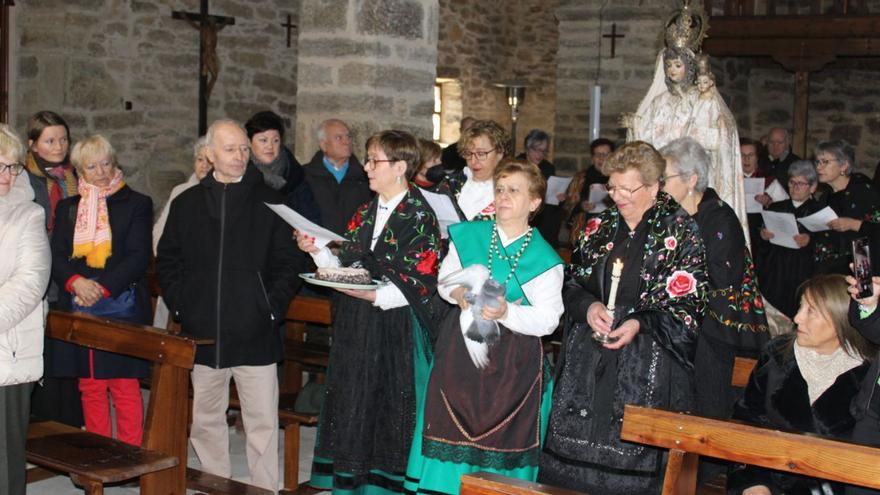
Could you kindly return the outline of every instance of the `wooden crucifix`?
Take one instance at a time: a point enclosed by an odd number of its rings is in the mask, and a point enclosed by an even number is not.
[[[616,39],[621,38],[621,39],[626,36],[622,34],[617,34],[616,29],[616,23],[612,23],[612,30],[610,34],[605,34],[601,36],[604,38],[611,38],[611,58],[615,58]]]
[[[296,25],[292,23],[292,18],[290,14],[287,14],[287,19],[286,23],[281,23],[281,26],[286,28],[287,34],[287,48],[291,47],[291,34],[292,28],[296,28]]]
[[[199,13],[172,11],[172,18],[186,21],[200,32],[200,43],[199,58],[200,62],[199,79],[199,136],[204,135],[207,129],[207,106],[210,95],[218,76],[220,66],[216,51],[217,43],[217,33],[225,26],[235,24],[235,19],[231,17],[208,15],[208,0],[201,0]]]

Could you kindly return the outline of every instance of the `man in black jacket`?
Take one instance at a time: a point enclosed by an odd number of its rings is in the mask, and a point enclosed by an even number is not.
[[[368,185],[368,180],[361,164],[352,153],[352,140],[349,128],[343,121],[335,119],[323,121],[319,126],[317,136],[320,148],[308,164],[304,166],[306,179],[318,204],[321,214],[322,226],[340,235],[344,235],[349,221],[359,206],[370,200],[372,195]]]
[[[241,401],[246,435],[248,463],[253,484],[275,491],[278,486],[278,387],[276,363],[283,359],[282,325],[289,303],[299,286],[298,272],[305,271],[305,255],[297,248],[290,228],[263,203],[283,203],[283,196],[264,184],[262,176],[254,167],[248,167],[249,141],[242,126],[230,119],[213,122],[206,135],[207,156],[215,169],[197,185],[184,192],[172,202],[166,226],[158,247],[156,267],[163,297],[185,334],[198,338],[213,340],[213,344],[198,346],[192,377],[194,394],[192,427],[190,439],[204,471],[224,477],[231,477],[226,417],[230,378],[234,378]]]

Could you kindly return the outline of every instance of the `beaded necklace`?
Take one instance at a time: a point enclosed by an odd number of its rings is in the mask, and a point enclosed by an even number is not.
[[[505,280],[503,285],[505,285],[510,281],[516,270],[521,257],[531,240],[533,232],[533,228],[529,227],[522,245],[514,255],[510,256],[502,254],[499,248],[498,233],[498,229],[496,225],[493,229],[490,244],[488,263],[488,269],[491,275],[492,272],[493,258],[497,256],[500,260],[513,260],[512,267]]]

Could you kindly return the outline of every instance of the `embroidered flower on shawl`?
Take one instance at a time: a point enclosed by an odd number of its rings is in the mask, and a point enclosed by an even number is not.
[[[666,292],[672,297],[679,297],[690,294],[695,292],[697,284],[695,277],[689,272],[681,270],[676,270],[666,279]]]
[[[585,241],[591,235],[597,231],[601,222],[601,220],[597,217],[593,217],[585,224],[583,237]]]
[[[614,243],[612,242],[608,242],[605,247],[607,251],[611,251],[613,249]]]
[[[493,201],[480,212],[480,215],[494,215],[496,212],[494,201]]]
[[[363,219],[364,209],[360,207],[355,214],[350,220],[347,227],[347,231],[353,231],[358,229],[363,223]]]
[[[436,275],[438,267],[438,253],[433,250],[427,250],[415,255],[420,260],[416,266],[416,270],[420,273],[427,275]]]
[[[664,239],[664,244],[667,250],[674,250],[677,246],[677,241],[673,236],[669,236]]]

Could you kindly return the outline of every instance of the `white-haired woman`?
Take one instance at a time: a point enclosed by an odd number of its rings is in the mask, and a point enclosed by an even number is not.
[[[754,268],[740,223],[732,208],[720,199],[715,191],[708,187],[710,158],[704,148],[690,137],[673,140],[659,151],[666,161],[663,190],[672,196],[695,220],[706,250],[709,283],[708,310],[699,331],[694,365],[697,412],[706,415],[725,418],[730,416],[735,398],[734,391],[730,385],[735,355],[756,355],[768,338],[766,318],[763,309],[763,302],[755,282]]]
[[[46,306],[43,298],[48,284],[51,265],[51,256],[44,223],[45,217],[44,211],[34,200],[35,195],[27,177],[20,177],[23,171],[24,146],[12,130],[5,124],[0,124],[0,222],[3,232],[0,236],[0,320],[0,422],[0,442],[5,452],[0,463],[0,494],[22,495],[26,492],[25,459],[25,445],[30,406],[30,397],[35,383],[43,375],[43,338]]]

